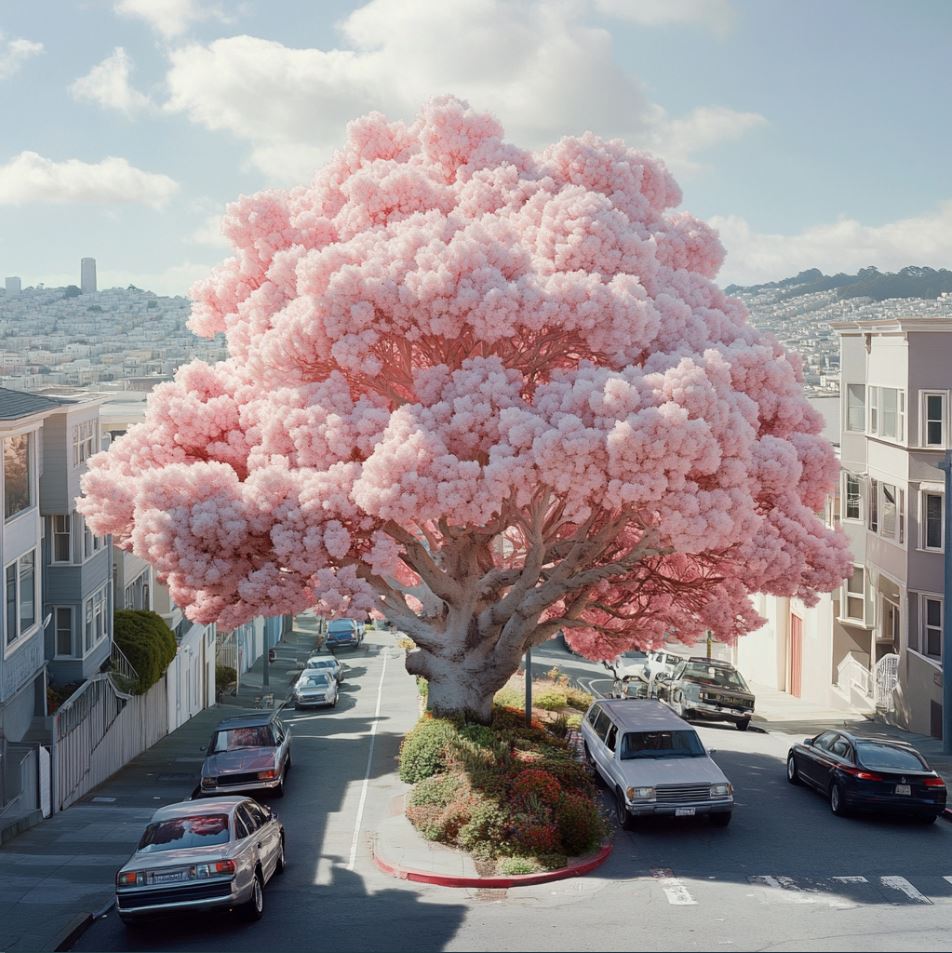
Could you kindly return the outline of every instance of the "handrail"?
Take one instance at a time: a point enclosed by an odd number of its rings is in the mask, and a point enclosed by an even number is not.
[[[139,679],[139,675],[134,667],[116,643],[113,641],[111,645],[110,666],[110,672],[114,673],[127,683],[126,686],[117,683],[116,687],[121,691],[135,684]]]
[[[838,683],[841,688],[854,688],[866,697],[871,697],[873,693],[873,677],[870,670],[849,653],[841,661],[837,667]]]

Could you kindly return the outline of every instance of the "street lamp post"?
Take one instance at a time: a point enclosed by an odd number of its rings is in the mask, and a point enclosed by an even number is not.
[[[945,489],[943,503],[944,580],[942,612],[942,681],[943,695],[942,718],[942,741],[944,754],[952,754],[952,450],[948,450],[941,462],[936,465],[944,472]]]

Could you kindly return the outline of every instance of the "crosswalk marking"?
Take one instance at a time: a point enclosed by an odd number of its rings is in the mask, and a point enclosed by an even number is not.
[[[748,878],[751,883],[780,891],[783,898],[792,903],[806,904],[815,902],[815,897],[802,891],[790,877],[784,876],[762,875]]]
[[[836,882],[847,884],[853,884],[868,883],[867,877],[862,876],[836,876],[830,879]]]
[[[884,876],[879,878],[882,886],[900,892],[916,903],[927,904],[932,904],[932,901],[919,892],[906,878],[899,876]]]
[[[670,904],[680,906],[697,905],[697,902],[679,879],[673,876],[671,869],[667,868],[655,868],[650,871],[652,876],[657,879]]]

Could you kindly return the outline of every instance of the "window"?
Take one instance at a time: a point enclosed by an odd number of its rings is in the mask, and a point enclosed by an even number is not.
[[[865,432],[865,388],[863,384],[847,384],[847,416],[846,427],[847,431]]]
[[[881,641],[893,642],[896,647],[900,644],[900,608],[898,603],[884,596],[882,600],[883,615],[882,618],[882,626],[880,636]]]
[[[104,537],[93,534],[86,524],[85,520],[83,520],[83,559],[86,560],[90,558],[102,549],[104,544]]]
[[[880,486],[882,497],[880,535],[885,537],[895,539],[897,530],[897,518],[896,487],[883,482]]]
[[[845,591],[845,613],[844,618],[861,622],[865,622],[865,573],[863,567],[855,566],[852,574],[846,582]]]
[[[943,547],[943,495],[939,493],[924,491],[922,497],[921,517],[922,521],[920,547],[927,550],[942,551]]]
[[[83,463],[93,455],[95,448],[95,421],[89,420],[75,425],[72,430],[73,458],[73,466],[76,467]]]
[[[72,607],[57,607],[54,612],[55,624],[55,656],[73,656],[72,633]]]
[[[879,430],[878,401],[878,387],[869,386],[868,391],[869,417],[869,432],[873,434],[878,434]]]
[[[107,635],[107,586],[104,586],[92,596],[84,602],[83,656],[87,654]]]
[[[869,386],[868,391],[869,421],[868,433],[898,441],[904,441],[905,419],[905,392],[895,388]]]
[[[923,595],[921,599],[920,612],[921,626],[920,651],[929,658],[941,659],[942,627],[942,599]]]
[[[898,542],[903,545],[905,541],[905,490],[900,488],[898,492]]]
[[[37,623],[36,588],[36,551],[32,550],[6,566],[4,575],[5,601],[6,646],[10,646],[29,631]]]
[[[947,392],[923,392],[921,396],[922,404],[921,412],[920,441],[922,446],[930,447],[945,448],[946,444],[946,420]]]
[[[8,520],[33,506],[33,470],[31,434],[21,434],[3,439],[4,493],[4,518]]]
[[[845,486],[843,518],[851,520],[862,520],[862,515],[861,504],[862,498],[861,485],[861,481],[859,477],[849,473],[845,473]]]
[[[875,478],[870,478],[869,483],[869,513],[868,528],[873,532],[879,532],[879,483]]]
[[[52,562],[67,563],[72,562],[72,523],[70,515],[54,515],[52,519],[53,525],[53,545]]]

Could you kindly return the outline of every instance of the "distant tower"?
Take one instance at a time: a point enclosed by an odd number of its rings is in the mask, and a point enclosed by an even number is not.
[[[81,290],[83,294],[97,292],[96,260],[93,258],[81,258]]]
[[[20,293],[21,289],[21,278],[16,276],[11,276],[5,278],[5,290],[8,295],[15,295]]]

